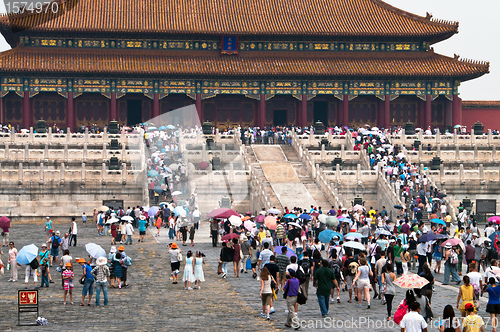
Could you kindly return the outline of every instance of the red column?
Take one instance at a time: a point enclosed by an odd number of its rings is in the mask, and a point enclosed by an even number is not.
[[[336,109],[336,125],[341,125],[343,122],[343,112],[341,110],[343,109],[341,108],[342,102],[339,100],[337,100]]]
[[[301,119],[300,124],[301,127],[305,127],[307,124],[307,95],[302,95],[301,103],[300,118]]]
[[[426,129],[431,126],[431,121],[432,99],[432,95],[428,95],[426,96],[425,107],[425,129]]]
[[[110,105],[110,120],[117,120],[117,104],[116,93],[112,92],[111,94]]]
[[[74,117],[74,103],[73,92],[68,92],[67,99],[67,114],[66,125],[69,129],[70,131],[74,131],[75,127]]]
[[[266,122],[266,103],[265,94],[261,94],[260,97],[260,98],[258,113],[257,119],[258,125],[261,129],[262,128],[265,126]]]
[[[387,129],[390,127],[390,121],[391,123],[390,114],[390,104],[391,100],[390,99],[390,95],[386,95],[385,97],[384,104],[384,128]]]
[[[201,94],[196,94],[196,107],[199,120],[200,124],[203,124],[204,119],[203,118],[202,107],[202,103]]]
[[[31,110],[30,105],[29,91],[24,91],[23,96],[23,126],[27,129],[29,129],[32,125],[32,114]]]
[[[462,124],[462,111],[461,102],[462,102],[461,98],[457,95],[453,95],[452,106],[452,125],[454,126],[458,124]]]
[[[425,123],[425,102],[418,98],[417,111],[417,119],[418,127],[422,128],[425,130],[426,130]]]
[[[343,111],[343,125],[345,126],[349,126],[349,96],[344,94],[342,103]]]
[[[3,104],[2,98],[0,95],[0,123],[3,124],[4,124],[4,119]]]

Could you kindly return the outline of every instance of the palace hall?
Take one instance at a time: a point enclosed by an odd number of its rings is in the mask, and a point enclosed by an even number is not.
[[[303,126],[319,121],[327,125],[362,126],[366,124],[386,128],[411,122],[420,127],[448,127],[463,123],[465,108],[459,95],[460,83],[489,73],[489,63],[445,56],[434,52],[433,45],[458,34],[459,23],[419,16],[394,7],[379,0],[110,0],[58,0],[58,11],[27,12],[0,17],[0,31],[13,49],[0,53],[0,122],[26,127],[35,126],[39,119],[75,131],[79,126],[104,125],[113,119],[131,126],[187,105],[195,104],[199,120],[187,114],[172,112],[171,122],[185,124],[208,121],[219,127],[292,124]],[[486,104],[469,103],[469,107],[480,108]]]

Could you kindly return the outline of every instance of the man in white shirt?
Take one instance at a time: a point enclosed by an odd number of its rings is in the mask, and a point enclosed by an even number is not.
[[[419,263],[418,269],[418,273],[419,275],[422,271],[423,265],[426,261],[427,254],[428,250],[428,242],[419,242],[417,246],[418,263]]]
[[[76,217],[72,217],[71,234],[69,242],[69,246],[71,246],[71,243],[74,242],[74,246],[76,246],[77,242],[77,224],[75,218]]]
[[[401,332],[427,332],[427,324],[424,319],[420,314],[421,309],[419,302],[413,302],[410,307],[411,311],[405,315],[400,323]]]
[[[192,215],[194,224],[194,228],[197,229],[198,229],[199,225],[199,223],[201,215],[200,210],[199,212],[198,207],[195,207],[195,211],[193,211]]]
[[[495,232],[495,228],[493,226],[491,222],[490,222],[488,226],[488,227],[485,228],[485,237],[488,237]]]
[[[132,245],[132,236],[134,232],[134,230],[131,221],[129,221],[126,225],[126,230],[127,240],[125,244],[127,245],[128,244]]]
[[[500,272],[500,268],[498,268],[498,262],[496,259],[492,259],[491,262],[491,266],[486,269],[484,274],[485,284],[487,284],[489,280],[489,278],[494,277],[498,284],[498,280],[497,273],[499,273]]]

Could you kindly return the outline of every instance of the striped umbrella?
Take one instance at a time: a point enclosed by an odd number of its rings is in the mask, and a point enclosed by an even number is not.
[[[404,274],[404,275],[398,278],[393,283],[402,288],[417,288],[419,289],[428,284],[429,282],[428,280],[415,274]]]

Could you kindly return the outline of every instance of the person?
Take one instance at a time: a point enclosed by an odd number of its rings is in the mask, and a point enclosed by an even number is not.
[[[33,277],[35,288],[36,289],[40,288],[37,285],[38,278],[37,273],[37,269],[39,265],[38,262],[39,261],[35,258],[32,262],[26,265],[25,274],[25,289],[27,289],[30,275],[34,276]],[[35,261],[36,259],[36,263]]]
[[[73,242],[75,244],[72,246],[76,246],[77,244],[77,236],[78,232],[77,227],[78,229],[77,223],[75,217],[72,217],[71,232],[71,236],[69,241],[69,245],[70,247]]]
[[[457,268],[456,268],[458,261],[458,256],[450,244],[445,245],[445,253],[444,257],[445,263],[444,280],[443,285],[448,285],[449,283],[449,279],[451,273],[452,276],[452,281],[456,282],[457,286],[461,282],[460,278],[457,272]]]
[[[258,258],[259,252],[257,247],[257,243],[255,239],[252,239],[250,249],[249,247],[251,266],[253,275],[251,276],[255,279],[257,276],[256,270],[257,268]]]
[[[395,286],[393,282],[396,280],[396,276],[393,271],[393,267],[392,264],[387,264],[384,272],[381,273],[381,282],[385,287],[384,297],[385,297],[387,312],[388,316],[387,321],[391,320],[392,304],[395,294]]]
[[[44,286],[45,285],[48,289],[49,285],[49,276],[48,278],[49,273],[48,258],[43,258],[40,265],[41,285],[42,289]]]
[[[394,247],[394,260],[393,260],[396,266],[397,270],[397,275],[400,276],[403,274],[403,266],[402,259],[401,255],[403,254],[404,250],[401,239],[399,238],[398,238]]]
[[[360,264],[356,275],[353,281],[353,287],[357,281],[358,282],[357,287],[358,285],[358,308],[361,308],[361,303],[363,297],[367,300],[367,309],[370,309],[371,304],[370,303],[370,279],[373,275],[373,273],[369,267],[366,258],[363,257],[359,260]],[[363,293],[364,291],[364,297]]]
[[[43,243],[41,247],[42,248],[39,254],[39,261],[42,262],[45,259],[46,257],[48,262],[50,259],[49,252],[47,249],[47,244]],[[50,270],[48,270],[48,275],[49,283],[54,283],[50,274]]]
[[[11,282],[16,282],[18,279],[17,267],[18,265],[16,261],[17,259],[17,255],[18,251],[17,250],[14,246],[14,242],[10,241],[12,242],[9,242],[9,246],[10,248],[8,254],[8,263],[10,266],[11,274],[11,278],[8,280]]]
[[[242,257],[240,261],[240,273],[247,273],[247,261],[250,257],[250,244],[246,235],[242,234],[241,237],[241,249]]]
[[[201,216],[201,212],[199,211],[197,206],[196,205],[194,212],[193,210],[192,216],[194,224],[194,227],[197,231],[199,228],[199,224]]]
[[[267,318],[265,319],[270,320],[270,316],[271,300],[273,296],[272,292],[271,283],[272,281],[276,282],[269,272],[267,268],[263,266],[260,273],[260,277],[261,285],[259,298],[260,296],[262,303],[262,311],[261,316]]]
[[[419,276],[423,277],[429,281],[429,283],[422,288],[423,293],[429,300],[430,303],[432,299],[433,287],[435,280],[434,276],[433,276],[428,263],[423,264],[423,270],[420,274]]]
[[[399,324],[401,328],[401,332],[427,332],[427,328],[428,326],[424,319],[420,314],[421,308],[419,302],[413,302],[410,306],[410,312],[405,315]]]
[[[500,286],[498,286],[495,278],[491,277],[488,281],[487,288],[481,290],[481,295],[486,291],[489,295],[488,302],[486,308],[486,312],[490,314],[491,318],[491,321],[493,325],[493,332],[497,332],[496,331],[498,321],[497,317],[500,313]]]
[[[63,284],[64,296],[64,300],[63,304],[66,305],[66,300],[68,292],[69,292],[71,305],[74,305],[72,293],[74,288],[73,277],[74,279],[74,273],[72,270],[72,264],[68,262],[65,266],[65,268],[62,273]]]
[[[427,316],[427,310],[424,309],[426,308],[428,304],[430,308],[430,306],[429,299],[423,294],[422,289],[415,288],[414,290],[415,294],[415,301],[419,303],[421,308],[423,308],[422,316],[423,316],[425,321],[428,322],[428,320],[432,318]]]
[[[263,269],[261,268],[270,261],[270,257],[273,256],[273,252],[268,248],[270,247],[269,243],[264,243],[263,248],[264,248],[261,252],[259,257],[258,260],[259,269]]]
[[[84,211],[82,214],[82,223],[84,227],[86,227],[87,217]]]
[[[299,268],[301,268],[306,278],[305,282],[300,285],[301,289],[301,291],[307,299],[308,297],[308,292],[310,280],[311,272],[311,263],[309,259],[309,251],[305,251],[303,255],[303,257],[298,263]]]
[[[113,271],[113,276],[114,278],[112,287],[121,289],[122,285],[123,269],[123,265],[121,261],[122,260],[122,256],[120,252],[115,252],[112,257]],[[115,281],[117,284],[117,286],[115,286]]]
[[[139,218],[139,231],[140,237],[138,241],[139,242],[144,242],[144,237],[146,233],[146,229],[147,221],[144,215]]]
[[[239,278],[239,265],[241,258],[241,247],[239,243],[238,238],[234,238],[232,239],[233,245],[233,262],[234,276],[237,278]]]
[[[332,285],[338,286],[338,284],[332,269],[328,268],[328,260],[322,260],[321,267],[315,270],[313,276],[313,286],[317,288],[316,294],[320,308],[321,314],[323,318],[327,316],[329,308],[329,298],[331,293]]]
[[[471,262],[468,266],[468,270],[471,271],[466,275],[469,277],[471,285],[472,285],[474,289],[475,299],[479,299],[479,293],[483,288],[483,282],[481,274],[477,271],[476,263],[475,262]]]
[[[127,239],[125,243],[127,246],[127,244],[131,245],[133,244],[132,237],[133,233],[134,235],[134,229],[132,225],[132,221],[130,221],[126,224],[125,228],[126,226],[125,232],[126,230]]]
[[[442,248],[440,245],[440,241],[438,241],[434,244],[434,248],[433,257],[436,263],[434,270],[434,273],[440,273],[442,256],[442,251],[441,253]]]
[[[443,314],[441,319],[440,319],[438,324],[438,328],[440,332],[460,332],[459,323],[459,322],[455,317],[455,313],[453,307],[450,305],[446,305],[443,310]]]
[[[50,262],[50,267],[52,267],[52,263],[57,264],[57,262],[59,247],[61,243],[60,233],[61,232],[57,231],[54,233],[52,233],[52,237],[47,242],[51,243]]]
[[[278,221],[277,224],[275,231],[275,235],[276,243],[277,246],[283,246],[284,244],[284,227],[281,222],[282,221]]]
[[[227,273],[228,267],[229,262],[233,262],[234,253],[234,249],[228,246],[226,242],[222,242],[222,247],[220,253],[220,260],[222,263],[222,269],[223,275],[222,273],[222,278],[226,278],[227,277]]]
[[[345,261],[343,266],[344,270],[345,282],[348,290],[349,296],[349,298],[348,303],[352,303],[352,299],[353,289],[356,297],[357,290],[353,283],[357,270],[358,263],[355,261],[352,255],[352,250],[346,250],[346,255],[347,257]]]
[[[110,227],[111,231],[112,238],[111,243],[111,245],[115,245],[116,243],[116,239],[118,235],[117,229],[118,231],[118,225],[117,227],[116,223],[112,223]]]
[[[276,264],[277,264],[279,268],[279,272],[277,280],[278,282],[278,289],[282,289],[285,283],[286,268],[290,263],[290,259],[287,255],[287,247],[282,245],[281,249],[281,253],[276,256]]]
[[[474,289],[470,283],[470,279],[467,275],[463,277],[464,286],[463,284],[459,289],[459,293],[457,297],[457,304],[456,306],[460,311],[463,317],[467,316],[467,312],[465,308],[466,304],[470,303],[473,304],[474,294]],[[460,303],[461,300],[461,305]]]
[[[93,293],[94,276],[91,274],[92,268],[85,260],[84,258],[79,258],[76,262],[80,264],[82,267],[83,274],[81,278],[79,279],[85,278],[85,279],[82,291],[82,299],[80,305],[80,306],[84,306],[85,298],[88,293],[88,301],[87,305],[89,306],[92,304],[90,304]]]
[[[212,241],[212,245],[213,247],[217,247],[218,239],[218,222],[216,219],[212,219],[210,225],[211,235]]]
[[[7,247],[9,242],[9,228],[7,227],[3,228],[2,229],[2,247]]]
[[[273,254],[268,261],[270,262],[264,265],[266,267],[273,278],[274,281],[277,281],[278,279],[277,277],[279,272],[279,268],[275,261],[275,257]],[[274,300],[272,297],[271,302],[270,314],[273,314],[275,311],[273,306]],[[276,293],[277,291],[275,287],[277,286],[277,282],[275,282],[271,284],[272,291],[273,289]]]
[[[100,305],[99,301],[101,290],[104,298],[104,306],[108,306],[108,299],[107,288],[108,284],[107,280],[110,275],[109,269],[107,265],[107,259],[104,257],[99,257],[96,261],[96,267],[91,271],[92,277],[93,275],[95,279],[96,291],[96,306]]]
[[[195,231],[195,227],[193,223],[190,227],[189,232],[189,238],[191,242],[190,246],[194,246],[195,244],[194,245]]]
[[[473,304],[471,303],[467,303],[464,309],[466,311],[467,315],[463,321],[462,323],[463,327],[463,332],[484,332],[484,322],[481,316],[477,315],[475,312],[475,308]]]
[[[183,268],[184,272],[183,274],[184,288],[186,290],[193,290],[192,286],[191,288],[191,282],[195,282],[194,271],[194,263],[191,250],[189,250],[186,255],[186,259],[184,260],[184,264]]]
[[[162,215],[163,212],[161,211],[159,211],[156,216],[155,225],[155,226],[157,229],[157,231],[156,236],[158,237],[160,236],[160,232],[163,218]],[[141,217],[143,217],[142,215]],[[140,221],[140,218],[139,219]]]
[[[171,259],[171,272],[172,270],[171,276],[173,281],[172,284],[177,284],[178,282],[178,276],[180,267],[179,254],[181,253],[181,249],[177,246],[176,242],[171,243],[173,244],[169,244],[169,252]]]
[[[286,275],[288,279],[286,283],[283,288],[287,295],[286,300],[288,312],[287,319],[285,325],[287,327],[292,327],[292,321],[295,316],[295,311],[300,284],[299,280],[296,277],[296,271],[292,269],[289,269],[287,275]]]
[[[45,228],[47,240],[48,243],[49,238],[52,234],[53,233],[52,222],[50,218],[51,217],[46,217],[46,223]]]
[[[126,238],[126,221],[122,220],[120,223],[119,230],[120,235],[121,233],[120,245],[121,243],[122,245]]]
[[[201,289],[201,282],[205,281],[203,269],[203,265],[207,265],[204,258],[205,256],[201,251],[197,251],[196,254],[195,262],[194,267],[194,276],[195,282],[194,289]]]
[[[63,251],[69,249],[70,234],[69,233],[65,233],[65,234],[62,238],[61,236],[60,249]]]
[[[374,276],[379,286],[379,299],[380,299],[383,293],[383,289],[382,276],[385,272],[385,268],[387,261],[385,257],[385,252],[384,252],[379,249],[375,251],[378,253],[371,256],[375,258],[379,255],[381,256],[376,261],[374,268]],[[375,294],[378,294],[377,293],[375,290]],[[377,296],[376,295],[373,297],[375,298]]]

